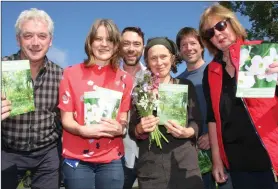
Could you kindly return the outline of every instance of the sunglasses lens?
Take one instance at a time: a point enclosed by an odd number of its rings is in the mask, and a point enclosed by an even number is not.
[[[204,34],[207,39],[211,39],[214,35],[214,29],[212,28],[208,29],[207,29]]]
[[[217,29],[219,31],[224,31],[226,29],[227,25],[226,20],[225,20],[223,21],[222,21],[218,23],[215,25],[215,29]]]

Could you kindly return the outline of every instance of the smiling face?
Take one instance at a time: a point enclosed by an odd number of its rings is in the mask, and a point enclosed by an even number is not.
[[[97,63],[104,64],[105,66],[110,59],[114,53],[117,47],[114,44],[108,33],[108,32],[105,26],[101,25],[98,28],[95,36],[92,43],[92,51],[94,56]]]
[[[148,56],[147,61],[148,59],[148,65],[152,73],[157,74],[157,73],[159,74],[159,78],[164,78],[170,75],[171,66],[173,62],[174,58],[174,57],[167,48],[163,45],[153,45],[148,51]]]
[[[235,42],[236,40],[236,34],[231,25],[229,21],[226,21],[227,27],[222,31],[218,31],[218,30],[214,28],[214,35],[210,40],[213,45],[217,48],[222,51],[227,51],[229,46]],[[206,30],[212,28],[218,23],[226,19],[215,16],[211,16],[209,20],[210,20],[204,28]]]
[[[46,54],[49,48],[52,44],[52,37],[49,32],[48,28],[48,24],[44,21],[40,20],[25,20],[21,25],[21,30],[19,34],[17,36],[17,42],[21,49],[21,57],[29,59],[31,63],[41,61],[43,61]]]
[[[124,61],[124,63],[128,65],[129,66],[134,66],[138,64],[142,55],[144,46],[143,45],[143,41],[142,37],[138,35],[138,33],[131,31],[126,31],[122,36],[122,45],[121,49],[122,53],[122,57]]]
[[[186,35],[185,37],[184,35],[180,43],[180,52],[182,56],[183,60],[185,60],[187,64],[195,64],[200,60],[202,60],[202,54],[204,50],[201,46],[197,38],[192,35]]]

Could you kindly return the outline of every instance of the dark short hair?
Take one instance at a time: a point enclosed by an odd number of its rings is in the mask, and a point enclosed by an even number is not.
[[[142,39],[143,41],[143,45],[144,43],[144,33],[141,29],[140,27],[127,27],[123,29],[121,35],[125,34],[124,33],[129,31],[137,33]]]
[[[202,44],[201,38],[198,31],[194,28],[190,27],[185,27],[181,29],[180,30],[177,35],[176,38],[176,43],[178,47],[179,51],[180,49],[180,43],[182,39],[184,36],[188,36],[190,35],[196,38],[198,41],[200,45],[203,49],[202,56],[203,59],[204,57],[204,47],[203,42]]]

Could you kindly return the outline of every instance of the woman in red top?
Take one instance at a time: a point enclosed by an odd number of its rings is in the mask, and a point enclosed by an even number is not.
[[[237,79],[240,63],[240,53],[241,45],[256,44],[262,43],[259,41],[246,41],[247,34],[245,30],[238,20],[233,12],[223,6],[216,4],[206,9],[201,17],[199,29],[201,38],[210,53],[214,55],[214,59],[209,64],[204,72],[203,81],[203,88],[207,103],[207,120],[211,145],[213,164],[213,174],[217,182],[221,183],[226,181],[227,177],[224,173],[223,166],[226,166],[230,173],[234,189],[278,189],[277,177],[278,173],[278,95],[277,97],[278,86],[276,86],[276,95],[271,98],[240,98],[236,97]],[[278,73],[278,64],[274,58],[268,69],[267,74]]]
[[[59,106],[61,112],[63,127],[63,150],[62,154],[65,159],[62,168],[65,186],[68,189],[102,189],[120,189],[123,187],[124,177],[122,161],[124,151],[122,138],[125,128],[127,113],[130,108],[130,96],[132,85],[132,78],[125,72],[118,68],[119,60],[119,54],[120,34],[116,25],[111,20],[103,19],[95,22],[92,26],[85,42],[85,50],[88,58],[82,63],[66,68],[60,85],[59,96]],[[97,90],[99,86],[124,93],[123,94],[118,114],[115,120],[106,118],[102,118],[99,124],[84,125],[84,92]],[[110,98],[110,95],[105,98]]]

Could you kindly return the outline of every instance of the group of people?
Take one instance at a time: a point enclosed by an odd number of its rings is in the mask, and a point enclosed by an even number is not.
[[[125,27],[121,33],[115,23],[108,19],[98,19],[92,25],[85,41],[86,59],[81,63],[62,69],[45,56],[52,43],[54,26],[52,20],[45,11],[34,9],[23,11],[16,22],[16,37],[20,50],[14,55],[2,58],[2,60],[29,60],[34,90],[35,111],[10,117],[12,103],[5,96],[1,96],[1,132],[2,188],[14,189],[27,170],[31,171],[32,189],[59,189],[61,175],[66,189],[131,189],[137,177],[140,189],[215,189],[217,184],[219,189],[278,189],[278,86],[274,98],[235,98],[236,80],[239,68],[239,58],[240,46],[244,44],[260,44],[264,41],[247,41],[246,32],[232,11],[216,3],[208,8],[202,14],[198,30],[186,26],[177,33],[176,43],[167,37],[156,37],[148,39],[146,45],[143,31],[138,27]],[[171,119],[159,129],[167,136],[169,143],[162,142],[162,150],[154,145],[149,148],[149,134],[158,126],[159,118],[154,110],[153,115],[141,117],[135,105],[131,103],[133,88],[137,85],[138,79],[147,70],[159,77],[159,83],[188,85],[187,124],[181,126]],[[102,118],[98,124],[84,125],[84,92],[96,90],[97,86],[121,92],[122,98],[116,119]],[[211,154],[212,170],[201,174],[198,162],[198,149]],[[187,69],[175,79],[170,73],[176,73],[181,60],[186,61]],[[266,74],[278,73],[278,62],[272,62]],[[204,58],[205,47],[214,58],[211,62],[205,63]],[[143,54],[145,64],[139,61]],[[63,150],[58,150],[61,142]]]

